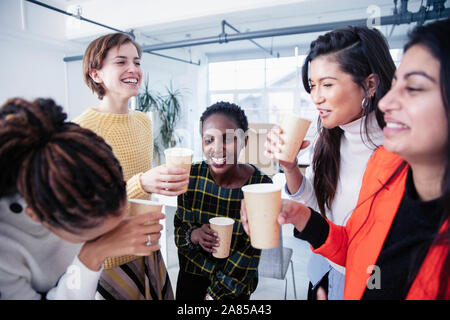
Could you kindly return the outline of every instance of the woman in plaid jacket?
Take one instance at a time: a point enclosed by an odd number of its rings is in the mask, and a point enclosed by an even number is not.
[[[240,204],[243,197],[241,187],[248,184],[272,182],[270,178],[251,165],[237,162],[239,153],[247,142],[246,133],[248,129],[247,119],[242,109],[236,105],[225,102],[219,102],[206,109],[200,120],[200,131],[202,138],[202,150],[205,157],[204,161],[192,165],[190,176],[188,191],[178,197],[178,206],[174,221],[175,227],[175,240],[178,250],[180,269],[177,282],[176,299],[186,300],[219,299],[231,299],[248,300],[252,292],[256,289],[258,278],[257,269],[261,251],[252,247],[249,238],[243,229],[240,218]],[[213,258],[212,254],[218,244],[218,238],[209,225],[209,219],[219,216],[235,219],[229,257],[224,259]]]

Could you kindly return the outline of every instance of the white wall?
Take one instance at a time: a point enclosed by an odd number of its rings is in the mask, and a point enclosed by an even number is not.
[[[195,150],[194,158],[201,158],[201,142],[199,132],[199,119],[201,114],[207,106],[207,62],[206,57],[201,55],[201,53],[193,51],[192,53],[193,61],[200,59],[200,66],[190,64],[176,61],[144,53],[141,62],[144,74],[144,78],[148,73],[151,91],[165,94],[166,88],[172,83],[173,89],[180,89],[182,93],[182,116],[177,127],[179,134],[183,136],[183,141],[182,146],[191,148]],[[170,52],[164,52],[164,54],[180,58],[190,60],[185,50],[177,49]]]
[[[10,97],[19,96],[29,99],[40,97],[50,97],[63,106],[71,120],[87,108],[98,104],[98,99],[84,83],[81,71],[81,61],[63,62],[65,56],[82,55],[87,44],[83,44],[66,40],[67,17],[63,15],[21,0],[0,0],[0,87],[0,104]],[[207,106],[207,59],[202,52],[203,47],[192,47],[192,61],[202,60],[200,66],[191,65],[159,57],[144,53],[142,61],[144,72],[149,74],[151,89],[161,92],[172,82],[174,88],[183,90],[183,110],[181,122],[178,128],[186,130],[185,146],[194,148],[196,158],[201,158],[200,139],[198,132],[198,122],[201,114]],[[220,10],[230,12],[236,9],[237,1],[217,7],[210,6],[198,11],[202,6],[182,5],[171,11],[163,0],[152,3],[160,9],[171,13],[171,18],[175,19],[189,8],[190,17],[217,14]],[[90,16],[88,17],[117,27],[118,15],[109,14],[111,9],[118,5],[119,1],[112,1],[110,7],[105,6],[105,10],[99,10],[95,13],[103,16]],[[188,49],[175,49],[161,53],[189,60]],[[245,0],[243,7],[256,9],[274,1]],[[88,24],[84,23],[80,33],[87,32]],[[303,1],[283,0],[282,3],[299,2]],[[84,6],[88,12],[90,3],[86,2]],[[205,4],[205,0],[198,0],[196,4]],[[139,11],[139,17],[143,18],[143,14]],[[159,17],[168,20],[169,16]],[[110,31],[103,29],[103,34]]]
[[[0,0],[0,71],[0,103],[2,104],[9,98],[19,96],[30,100],[39,97],[50,97],[63,107],[68,114],[69,119],[73,119],[87,108],[98,105],[97,96],[90,91],[83,81],[81,66],[81,61],[64,62],[63,57],[83,54],[86,46],[65,40],[65,33],[66,19],[62,15],[26,2],[15,0]],[[186,129],[185,144],[199,151],[198,120],[206,105],[206,58],[199,53],[192,52],[193,60],[201,59],[201,65],[197,66],[171,60],[144,53],[142,60],[143,73],[149,73],[151,89],[161,92],[172,82],[175,89],[183,89],[183,109],[179,129]],[[176,56],[188,60],[186,49],[178,49],[165,54]]]
[[[1,45],[0,56],[0,68],[1,72],[0,79],[0,100],[2,105],[9,98],[19,96],[29,100],[41,97],[47,97],[52,98],[59,104],[63,106],[66,112],[71,113],[67,89],[66,66],[63,60],[64,56],[72,54],[78,50],[79,46],[64,40],[64,21],[61,17],[41,8],[25,3],[22,8],[22,1],[12,0],[1,0],[0,5],[0,41]]]
[[[56,50],[49,50],[45,44],[27,40],[23,41],[18,41],[18,39],[6,39],[1,36],[2,48],[0,51],[0,67],[2,71],[0,78],[0,100],[2,103],[8,98],[18,96],[28,99],[33,99],[37,97],[52,97],[60,104],[64,104],[65,100],[64,71],[64,65],[62,61],[63,55]]]
[[[67,103],[70,111],[70,115],[69,118],[72,119],[79,115],[85,110],[90,107],[94,107],[98,105],[99,101],[97,95],[93,93],[89,87],[85,84],[82,72],[82,60],[78,61],[74,61],[65,63],[65,67],[67,71],[67,93],[68,99]],[[77,54],[81,54],[85,51],[83,49]]]

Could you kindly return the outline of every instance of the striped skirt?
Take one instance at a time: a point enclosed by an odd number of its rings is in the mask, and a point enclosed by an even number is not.
[[[105,270],[102,272],[95,297],[98,300],[173,300],[174,296],[170,280],[160,251],[159,250],[148,256],[139,258],[135,260],[122,265],[113,269]]]

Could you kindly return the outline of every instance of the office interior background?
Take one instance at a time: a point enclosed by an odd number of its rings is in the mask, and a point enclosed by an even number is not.
[[[17,96],[25,98],[50,97],[63,107],[71,120],[90,107],[95,107],[99,102],[97,96],[90,91],[83,81],[81,58],[89,42],[101,35],[117,30],[131,33],[144,50],[141,62],[144,77],[143,85],[147,78],[151,93],[164,93],[167,87],[180,91],[181,116],[176,125],[177,145],[194,149],[194,160],[202,160],[198,120],[206,107],[220,100],[236,103],[244,109],[250,123],[278,124],[284,112],[295,112],[311,119],[312,123],[307,139],[313,140],[316,132],[316,110],[301,82],[301,68],[310,43],[318,36],[337,27],[356,23],[378,28],[388,40],[394,62],[399,63],[408,31],[440,10],[448,10],[449,1],[405,0],[229,0],[225,1],[209,0],[45,0],[39,1],[17,0],[0,0],[0,62],[1,66],[0,85],[0,101]],[[292,230],[284,229],[284,246],[292,248],[293,272],[289,270],[282,279],[262,279],[252,299],[305,299],[307,290],[306,264],[310,252],[308,245],[292,237]],[[170,235],[172,222],[167,220],[167,263],[173,286],[176,282],[177,263],[176,252]],[[299,163],[307,167],[312,156],[310,148],[300,154]],[[154,136],[158,135],[158,122],[154,114]],[[131,99],[130,108],[136,108],[137,99]]]

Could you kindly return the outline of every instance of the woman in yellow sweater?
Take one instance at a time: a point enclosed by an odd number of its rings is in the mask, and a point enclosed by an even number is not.
[[[143,113],[128,109],[128,99],[137,95],[142,77],[142,71],[140,66],[141,48],[127,34],[115,33],[103,36],[95,40],[88,46],[83,59],[83,70],[85,82],[98,96],[101,101],[98,107],[88,109],[73,121],[92,130],[105,139],[122,165],[124,177],[127,182],[127,194],[129,198],[149,199],[151,193],[157,193],[169,196],[176,196],[182,193],[189,180],[189,173],[182,169],[169,169],[164,166],[159,166],[152,169],[153,142],[151,124],[149,117]],[[159,250],[152,255],[144,257],[123,257],[123,261],[106,261],[105,270],[100,278],[96,299],[150,299],[154,300],[173,299],[173,293],[169,277],[161,254]]]

